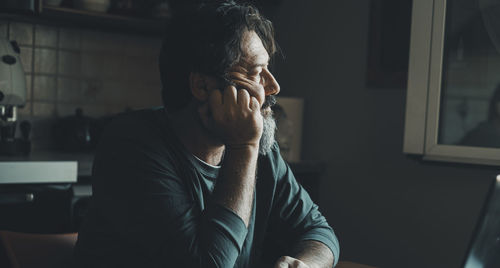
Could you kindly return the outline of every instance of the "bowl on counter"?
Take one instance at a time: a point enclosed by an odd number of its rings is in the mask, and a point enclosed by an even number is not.
[[[74,4],[77,9],[79,9],[96,12],[102,12],[104,13],[108,11],[112,2],[109,0],[75,0]]]

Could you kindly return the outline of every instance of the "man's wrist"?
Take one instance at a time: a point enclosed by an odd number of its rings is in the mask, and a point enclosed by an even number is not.
[[[257,144],[249,143],[247,144],[226,144],[225,146],[226,150],[235,151],[258,151],[259,149],[259,145]]]
[[[334,262],[334,257],[331,251],[326,245],[321,242],[313,240],[306,240],[298,243],[295,247],[292,256],[302,261],[308,265],[308,266],[316,268],[317,267],[332,267]]]

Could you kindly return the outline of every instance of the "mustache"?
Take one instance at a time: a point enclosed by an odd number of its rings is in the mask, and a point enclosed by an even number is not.
[[[273,95],[269,95],[265,97],[265,99],[264,103],[262,107],[262,109],[265,109],[269,107],[274,107],[272,106],[276,105],[277,101],[275,96]]]

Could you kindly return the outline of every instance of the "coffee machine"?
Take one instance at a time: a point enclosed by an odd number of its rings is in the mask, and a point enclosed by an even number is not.
[[[16,133],[18,117],[17,112],[18,107],[23,107],[26,102],[27,89],[24,71],[20,59],[20,49],[15,41],[10,41],[5,38],[0,38],[0,155],[13,155],[28,154],[30,150],[29,132],[31,127],[28,121],[22,121],[20,125],[21,133],[21,137],[17,139]]]

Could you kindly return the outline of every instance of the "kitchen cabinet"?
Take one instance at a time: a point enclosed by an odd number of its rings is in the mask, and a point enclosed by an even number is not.
[[[47,22],[51,22],[62,25],[75,27],[96,29],[117,32],[126,32],[151,35],[161,35],[168,20],[167,18],[144,18],[114,14],[95,12],[82,10],[66,7],[58,7],[44,6],[37,16],[41,19]]]
[[[0,222],[0,230],[6,230],[22,232],[49,233],[68,232],[71,228],[71,184],[2,184],[0,188],[0,214],[3,218]]]
[[[72,208],[70,200],[72,200],[72,183],[77,182],[77,161],[60,158],[53,158],[35,153],[29,156],[0,156],[0,214],[3,218],[0,222],[0,230],[7,230],[23,232],[52,233],[71,230]]]
[[[155,35],[161,35],[169,18],[156,18],[140,17],[90,11],[82,10],[66,6],[50,6],[39,4],[32,10],[13,10],[4,8],[0,5],[0,19],[47,25],[96,29],[103,31],[132,33],[132,34]]]
[[[117,12],[112,10],[108,13],[88,11],[79,9],[72,7],[72,1],[63,1],[61,6],[52,6],[44,4],[44,0],[30,0],[34,3],[25,7],[13,9],[4,7],[6,4],[0,4],[0,19],[5,19],[45,25],[74,27],[96,29],[103,31],[148,35],[161,36],[164,32],[170,16],[157,17],[143,12],[139,15],[130,15],[138,12]],[[277,11],[282,0],[255,0],[250,2],[257,6],[266,17],[272,20]],[[188,1],[182,0],[171,0],[167,1],[171,9],[168,14],[175,14],[175,10],[182,9],[184,6],[199,2],[195,0]]]

